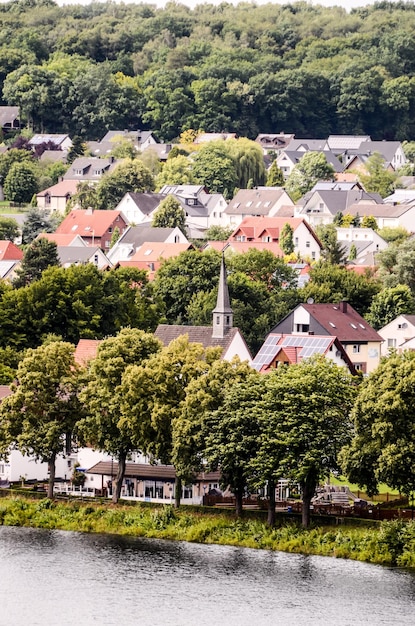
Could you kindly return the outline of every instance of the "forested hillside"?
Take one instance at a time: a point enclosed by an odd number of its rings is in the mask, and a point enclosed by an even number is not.
[[[298,136],[322,137],[332,133],[367,133],[374,139],[415,139],[415,39],[415,2],[382,2],[347,12],[339,7],[325,8],[304,2],[283,5],[223,4],[216,6],[204,4],[192,9],[174,2],[161,10],[150,4],[92,3],[86,6],[58,6],[51,0],[18,0],[0,5],[0,75],[2,103],[21,107],[23,121],[36,131],[67,132],[91,139],[100,138],[108,128],[150,128],[157,132],[160,141],[170,141],[188,127],[212,132],[231,131],[253,138],[260,132],[293,132]]]

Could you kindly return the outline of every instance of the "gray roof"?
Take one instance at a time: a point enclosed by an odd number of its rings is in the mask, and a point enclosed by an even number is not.
[[[88,263],[94,255],[99,253],[103,254],[99,246],[94,247],[88,246],[58,246],[57,251],[58,257],[61,265],[71,264],[75,264],[79,263],[81,264]],[[108,262],[109,266],[111,264]]]
[[[346,191],[340,189],[338,190],[318,190],[314,192],[309,192],[298,201],[298,204],[302,206],[307,210],[307,205],[316,192],[322,200],[330,212],[334,215],[339,212],[344,212],[353,204],[366,200],[375,202],[374,207],[378,204],[383,204],[381,196],[378,194],[371,194],[359,189],[354,189]]]
[[[160,324],[155,331],[155,336],[162,341],[163,345],[168,345],[174,340],[183,335],[188,335],[190,343],[198,343],[202,344],[204,348],[213,347],[221,347],[224,353],[229,348],[234,338],[239,332],[238,328],[230,328],[223,338],[212,337],[213,330],[213,326],[192,326],[174,325]]]
[[[307,150],[312,151],[316,151],[320,152],[324,150],[327,146],[327,139],[297,139],[295,138],[291,140],[289,145],[290,151],[297,151],[299,147],[304,146]]]
[[[0,125],[2,128],[6,126],[13,126],[14,121],[19,119],[19,106],[0,106]]]
[[[343,150],[358,149],[364,141],[365,142],[370,141],[370,136],[366,135],[330,135],[327,140],[327,143],[330,149],[336,151]]]
[[[35,134],[29,141],[29,145],[33,146],[42,144],[43,143],[53,142],[55,145],[59,145],[69,136],[66,134]]]
[[[104,142],[109,142],[115,138],[124,138],[132,140],[135,143],[140,144],[146,141],[150,137],[152,136],[152,132],[147,130],[142,130],[138,129],[136,130],[109,130],[106,134],[101,141]],[[113,147],[117,142],[112,141]]]
[[[260,134],[256,137],[255,141],[261,145],[263,149],[278,150],[282,150],[286,148],[294,138],[294,134],[276,133],[278,134]]]
[[[166,199],[166,195],[161,193],[143,192],[142,193],[136,192],[127,192],[127,196],[128,195],[143,214],[148,215],[157,208],[162,201]]]
[[[384,158],[387,163],[391,162],[396,152],[402,144],[398,141],[368,141],[362,143],[356,154],[363,154],[370,155],[378,151]]]
[[[157,478],[169,481],[174,481],[176,474],[175,468],[171,465],[153,464],[136,463],[126,462],[125,477],[134,477],[140,479],[153,479]],[[108,476],[115,476],[118,469],[118,463],[115,461],[101,461],[86,471],[89,473]],[[213,480],[218,481],[220,476],[220,472],[207,472],[196,475],[198,480]]]
[[[351,215],[359,215],[360,217],[367,216],[386,218],[388,217],[395,218],[399,217],[412,208],[412,207],[406,204],[402,205],[380,204],[352,204],[347,209],[347,213]]]
[[[76,159],[71,165],[63,177],[66,180],[100,180],[103,174],[111,172],[122,160],[113,159],[112,157],[107,158],[87,157],[83,156]]]
[[[171,228],[152,227],[150,223],[143,223],[138,225],[129,227],[123,235],[119,239],[117,243],[120,244],[130,244],[136,248],[147,242],[164,242],[175,229]]]
[[[40,161],[44,161],[59,162],[66,163],[68,152],[69,151],[63,150],[45,150],[42,154],[40,158]]]
[[[224,213],[234,215],[263,215],[267,216],[275,204],[285,192],[283,188],[262,188],[258,189],[243,189],[239,190],[233,199],[229,203]]]

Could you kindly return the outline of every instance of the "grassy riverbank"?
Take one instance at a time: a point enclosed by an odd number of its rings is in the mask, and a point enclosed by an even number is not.
[[[171,506],[153,507],[139,504],[131,506],[90,503],[83,503],[79,501],[55,502],[47,499],[35,500],[18,497],[0,499],[0,525],[30,527],[99,533],[109,533],[151,538],[176,540],[209,544],[218,544],[352,559],[379,564],[415,567],[415,522],[383,522],[379,526],[367,527],[340,526],[320,527],[304,530],[296,524],[285,522],[270,530],[263,522],[253,519],[236,520],[228,514],[192,512],[184,508],[176,512]]]

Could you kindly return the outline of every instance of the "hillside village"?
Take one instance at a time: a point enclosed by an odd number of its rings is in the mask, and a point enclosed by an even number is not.
[[[322,355],[354,376],[373,373],[391,349],[410,350],[415,339],[412,301],[397,303],[394,320],[389,306],[384,325],[371,326],[370,306],[356,311],[346,293],[328,295],[328,301],[315,301],[312,295],[285,311],[252,344],[235,325],[226,264],[232,268],[236,258],[257,253],[278,259],[291,273],[291,287],[304,295],[313,283],[313,269],[335,264],[344,273],[376,284],[380,267],[379,259],[394,242],[388,237],[395,231],[410,243],[414,228],[415,194],[412,177],[399,177],[399,170],[408,163],[401,142],[372,142],[368,136],[331,136],[324,140],[297,140],[293,134],[259,135],[255,141],[262,155],[264,171],[271,172],[276,163],[283,178],[278,186],[262,185],[236,190],[233,196],[209,191],[209,184],[164,183],[157,192],[125,187],[118,203],[111,209],[82,208],[82,192],[95,188],[127,160],[111,157],[110,152],[127,141],[140,156],[153,151],[152,158],[160,161],[161,172],[174,146],[159,144],[151,131],[110,131],[99,141],[84,144],[84,154],[66,163],[73,142],[68,135],[34,135],[29,142],[29,149],[43,144],[42,158],[64,164],[66,170],[57,183],[37,193],[35,211],[47,221],[53,217],[57,226],[45,233],[40,226],[31,243],[21,244],[21,235],[0,242],[0,270],[4,282],[13,285],[31,249],[42,240],[55,251],[54,265],[64,268],[93,266],[101,273],[139,270],[149,284],[156,283],[160,268],[187,254],[206,255],[217,254],[221,261],[216,274],[216,306],[211,308],[209,323],[198,325],[169,318],[155,326],[154,336],[167,348],[183,336],[207,349],[217,347],[228,362],[237,357],[261,375],[281,366],[297,365],[310,358]],[[176,475],[173,465],[150,465],[150,457],[131,450],[123,474],[119,475],[119,459],[102,449],[86,446],[57,457],[55,491],[113,496],[113,483],[119,481],[118,496],[136,499],[173,500]],[[48,476],[48,464],[35,462],[16,448],[0,466],[0,480],[5,485],[23,478],[33,482]],[[330,168],[323,179],[309,180],[309,189],[294,201],[285,185],[305,155],[320,155]],[[201,502],[208,493],[220,493],[221,478],[218,471],[199,473],[181,494],[185,502]],[[370,181],[370,159],[374,155],[381,160],[382,172],[394,177],[394,190],[386,197],[366,189],[362,181]],[[76,363],[86,368],[96,357],[105,335],[99,334],[93,339],[83,338],[80,330],[75,353]],[[195,137],[188,157],[202,145],[238,142],[236,136],[205,133]],[[176,213],[167,225],[155,226],[160,207],[169,199],[174,201]],[[16,109],[2,106],[2,119],[17,124]],[[10,396],[10,387],[1,386],[2,399]],[[214,229],[220,236],[209,240]],[[78,487],[74,475],[83,477]],[[281,481],[277,493],[285,489]],[[253,324],[248,314],[245,323]]]

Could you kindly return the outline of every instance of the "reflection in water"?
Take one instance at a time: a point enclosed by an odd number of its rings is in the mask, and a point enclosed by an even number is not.
[[[341,560],[226,547],[54,531],[0,527],[0,626],[74,625],[85,626],[137,625],[142,626],[240,626],[291,625],[320,626],[399,625],[415,623],[415,575],[408,572]]]

